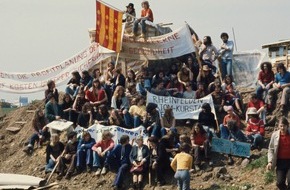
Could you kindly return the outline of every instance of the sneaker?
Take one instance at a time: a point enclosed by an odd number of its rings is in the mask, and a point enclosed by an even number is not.
[[[95,175],[99,176],[101,173],[101,169],[99,167],[95,173]]]
[[[101,173],[101,175],[103,175],[107,173],[107,168],[105,167],[103,167]]]

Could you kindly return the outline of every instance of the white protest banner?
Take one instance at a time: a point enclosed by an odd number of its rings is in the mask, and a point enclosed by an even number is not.
[[[171,107],[173,111],[174,115],[176,119],[198,119],[198,116],[201,110],[201,107],[203,103],[209,103],[215,116],[216,117],[212,96],[210,95],[200,99],[189,99],[179,98],[168,96],[160,96],[147,92],[147,103],[154,103],[158,105],[158,109],[161,115],[163,115],[166,108]]]
[[[53,66],[42,70],[29,73],[25,73],[5,72],[0,71],[0,91],[18,93],[31,93],[35,92],[42,91],[47,88],[47,80],[54,80],[57,86],[65,84],[71,76],[71,72],[76,70],[80,72],[84,70],[87,70],[97,63],[107,58],[111,55],[111,52],[102,47],[95,43],[93,43],[87,48],[75,55],[59,64]]]
[[[141,60],[154,60],[174,58],[177,57],[194,52],[195,50],[192,40],[190,32],[187,25],[185,25],[179,29],[170,33],[160,36],[153,37],[149,37],[144,40],[136,40],[126,35],[123,36],[122,49],[120,53],[120,57]]]
[[[147,136],[144,132],[144,127],[141,126],[137,128],[132,129],[128,129],[113,125],[111,126],[106,126],[98,124],[95,124],[89,127],[90,128],[85,129],[79,126],[76,127],[74,131],[80,134],[84,131],[88,131],[90,133],[91,137],[98,141],[102,139],[102,133],[105,131],[109,131],[114,135],[113,139],[116,145],[118,143],[121,136],[124,135],[128,135],[130,139],[130,142],[134,141],[137,136],[142,135],[144,140],[144,143],[147,142],[148,137]]]

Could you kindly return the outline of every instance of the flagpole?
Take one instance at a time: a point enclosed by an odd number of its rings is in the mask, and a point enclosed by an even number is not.
[[[104,4],[120,12],[124,12],[124,11],[117,8],[105,2],[100,0],[96,0],[96,1],[100,1],[99,2]]]

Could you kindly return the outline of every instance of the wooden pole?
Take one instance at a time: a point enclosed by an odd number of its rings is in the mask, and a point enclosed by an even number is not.
[[[236,51],[238,51],[236,41],[235,34],[233,26],[232,29],[233,35],[235,46]]]
[[[59,164],[61,157],[64,155],[65,151],[64,149],[62,153],[58,158],[59,158],[56,163],[52,171],[47,180],[45,185],[48,185],[50,180],[52,176]]]

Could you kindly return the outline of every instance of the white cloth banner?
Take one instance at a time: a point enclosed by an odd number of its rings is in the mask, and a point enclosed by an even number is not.
[[[211,95],[207,95],[206,97],[199,99],[187,99],[179,98],[168,96],[160,96],[147,92],[147,103],[154,103],[158,105],[158,109],[162,117],[163,113],[164,115],[164,110],[169,107],[171,107],[173,111],[174,115],[176,119],[193,119],[197,120],[200,112],[202,104],[207,103],[209,103],[212,109],[211,109],[215,116],[216,117],[213,101],[212,97]]]
[[[134,38],[130,38],[128,35],[124,35],[122,43],[122,49],[120,53],[120,57],[124,58],[128,58],[142,60],[154,60],[174,58],[187,54],[194,52],[195,50],[191,36],[190,32],[187,25],[179,29],[170,33],[160,36],[153,37],[149,37],[144,40],[135,40]]]
[[[67,82],[71,77],[71,72],[76,70],[80,72],[84,70],[88,70],[97,63],[111,56],[111,52],[97,44],[93,42],[90,46],[79,53],[64,61],[59,64],[53,66],[42,70],[29,73],[25,73],[5,72],[0,71],[0,91],[18,93],[31,93],[35,92],[42,91],[47,88],[47,80],[54,80],[57,86],[59,86],[67,83]]]
[[[135,142],[136,137],[140,135],[144,136],[143,137],[144,143],[147,142],[148,137],[147,136],[144,132],[144,127],[142,126],[132,129],[127,129],[117,126],[114,125],[110,126],[106,126],[98,124],[95,124],[89,127],[90,128],[85,129],[79,126],[76,127],[74,131],[79,135],[82,134],[83,131],[87,131],[90,133],[91,137],[95,139],[96,141],[96,142],[102,139],[102,133],[105,131],[109,131],[114,135],[113,139],[115,143],[115,144],[119,143],[119,140],[122,135],[128,135],[131,143]]]

